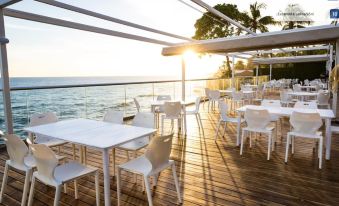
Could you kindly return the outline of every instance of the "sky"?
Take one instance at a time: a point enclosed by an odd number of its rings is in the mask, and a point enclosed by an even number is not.
[[[161,51],[164,46],[98,34],[23,20],[5,17],[6,36],[10,41],[8,48],[9,71],[11,77],[80,76],[169,76],[180,77],[181,71],[181,56],[165,57],[161,55]],[[107,15],[183,36],[191,38],[194,34],[194,22],[203,15],[176,0],[86,0],[69,1],[61,0],[59,1]],[[114,23],[105,21],[57,8],[30,0],[24,0],[10,7],[10,8],[34,13],[47,16],[134,34],[177,43],[183,41],[131,28]],[[329,9],[339,7],[339,1],[319,0],[315,1],[303,0],[286,1],[266,0],[258,0],[258,2],[266,3],[267,7],[263,14],[279,18],[277,14],[289,4],[299,4],[304,10],[313,14],[311,18],[315,21],[313,25],[329,24]],[[193,55],[186,55],[188,78],[206,77],[216,71],[226,57],[217,55],[207,55],[200,57]],[[251,0],[229,0],[225,1],[213,0],[203,0],[210,5],[221,3],[237,4],[241,11],[248,10],[249,4],[256,2]],[[204,10],[193,4],[188,0],[184,0],[202,11]],[[270,27],[271,31],[282,29],[279,27]]]

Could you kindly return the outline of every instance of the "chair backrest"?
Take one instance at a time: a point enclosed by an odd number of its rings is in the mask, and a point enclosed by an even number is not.
[[[219,90],[210,90],[209,92],[210,98],[211,100],[218,101],[220,99],[221,95]]]
[[[242,100],[243,98],[243,93],[240,91],[236,92],[232,92],[232,99],[236,101]]]
[[[171,100],[171,96],[169,95],[158,95],[157,98],[158,101]]]
[[[288,93],[287,91],[280,91],[280,101],[283,102],[287,102],[291,101],[291,97]]]
[[[317,96],[317,100],[319,104],[327,104],[329,103],[330,95],[329,93],[325,92],[319,92]]]
[[[140,112],[140,105],[137,99],[135,98],[133,98],[137,111]]]
[[[262,99],[261,106],[270,107],[281,107],[281,103],[280,100],[274,100],[264,99],[263,101]]]
[[[309,84],[309,80],[307,79],[304,80],[304,85],[308,86]]]
[[[228,118],[227,114],[228,110],[227,103],[226,105],[225,101],[221,100],[220,99],[218,103],[219,107],[219,110],[221,118],[221,119],[226,120]]]
[[[293,112],[290,118],[290,122],[295,132],[299,132],[303,133],[312,134],[316,133],[322,125],[322,121],[320,116],[319,113],[309,113]]]
[[[317,109],[317,103],[315,102],[307,102],[299,101],[295,103],[294,108],[298,108],[311,109]]]
[[[54,175],[54,171],[58,164],[58,160],[56,157],[55,153],[47,146],[43,144],[33,144],[32,146],[31,144],[31,149],[36,162],[37,168],[37,172],[39,176],[39,179],[43,181],[44,183],[52,185],[56,182]]]
[[[58,118],[55,113],[51,112],[47,112],[45,113],[37,114],[33,114],[30,118],[29,126],[36,126],[51,123],[57,122],[58,120]]]
[[[208,99],[209,97],[209,93],[210,89],[209,88],[205,88],[205,95]]]
[[[173,134],[170,135],[155,137],[151,139],[145,153],[145,157],[149,160],[152,165],[152,169],[155,170],[165,164],[168,163],[171,151]]]
[[[259,129],[264,129],[270,122],[270,116],[268,110],[264,109],[253,109],[247,108],[245,112],[245,113],[244,117],[248,127],[250,128]]]
[[[117,124],[123,124],[123,122],[124,112],[122,111],[115,111],[111,109],[109,109],[105,114],[103,120],[105,122],[107,122]]]
[[[198,113],[200,108],[201,98],[202,97],[197,97],[195,101],[195,110],[194,111]]]
[[[178,118],[180,116],[181,112],[181,103],[179,102],[165,102],[164,105],[164,113],[165,113],[167,117]]]
[[[149,112],[140,112],[136,114],[133,120],[132,125],[135,126],[149,128],[155,128],[154,119],[154,114]]]
[[[7,134],[9,135],[4,135],[3,139],[4,139],[9,157],[12,165],[15,167],[20,168],[25,168],[24,159],[26,155],[27,155],[29,151],[27,146],[26,145],[21,139],[21,138],[16,135],[12,134]]]
[[[301,92],[301,85],[300,84],[296,84],[294,85],[293,86],[293,91],[296,92]]]
[[[35,114],[31,115],[29,123],[29,126],[37,126],[52,123],[54,123],[58,121],[58,118],[55,113],[51,112],[45,112],[47,113]],[[35,134],[36,139],[35,140],[36,143],[42,142],[47,140],[51,139],[50,137],[43,135]],[[32,135],[33,134],[29,133],[29,136],[32,137]],[[33,143],[30,141],[28,141],[28,143]]]

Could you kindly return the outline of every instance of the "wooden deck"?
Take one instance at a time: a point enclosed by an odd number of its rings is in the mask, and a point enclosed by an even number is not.
[[[243,156],[239,156],[239,147],[235,147],[236,135],[236,126],[229,124],[224,137],[219,136],[218,141],[214,141],[216,123],[219,117],[217,113],[208,113],[202,108],[202,114],[204,129],[204,135],[200,132],[193,116],[188,117],[188,136],[184,138],[175,134],[171,157],[176,163],[183,199],[183,205],[339,205],[339,137],[334,135],[330,161],[324,161],[323,169],[319,170],[315,151],[312,149],[313,141],[296,139],[296,153],[290,157],[288,164],[284,164],[285,137],[282,142],[278,139],[276,151],[272,153],[271,161],[266,161],[267,143],[265,136],[260,137],[253,148],[245,147]],[[171,171],[167,170],[161,173],[157,186],[153,191],[153,197],[154,205],[177,205],[176,193]],[[60,205],[95,205],[94,179],[90,178],[85,178],[80,181],[79,189],[80,199],[74,200],[74,194],[73,185],[69,185],[68,194],[62,193]],[[123,173],[122,181],[123,189],[122,195],[123,205],[147,205],[146,194],[142,192],[141,180],[138,176],[138,181],[135,185],[131,174]],[[11,171],[9,175],[8,184],[2,205],[14,206],[19,205],[21,200],[24,177],[21,173]],[[53,205],[54,189],[38,183],[36,189],[34,205]],[[101,167],[101,154],[89,149],[88,154],[88,164],[97,167]],[[0,161],[1,181],[4,168],[4,163],[8,156],[4,148],[0,152]],[[112,178],[111,190],[112,205],[116,205],[116,183]],[[121,163],[127,160],[124,152],[119,151],[117,161]],[[101,172],[101,200],[103,204],[103,176]],[[71,159],[71,150],[69,146],[65,150],[66,155]],[[289,128],[285,120],[284,128]],[[287,129],[282,134],[286,135]]]

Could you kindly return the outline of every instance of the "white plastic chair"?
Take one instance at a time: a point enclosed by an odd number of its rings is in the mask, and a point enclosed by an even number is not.
[[[287,91],[280,91],[280,98],[281,106],[288,107],[289,107],[292,102],[292,98],[291,97],[288,93]]]
[[[329,100],[330,98],[330,94],[326,92],[319,92],[317,96],[317,101],[318,107],[324,107],[328,109],[330,108]]]
[[[59,153],[60,151],[60,146],[61,146],[68,143],[67,142],[62,140],[57,139],[42,135],[37,134],[33,135],[34,134],[29,134],[29,141],[27,142],[34,144],[34,143],[39,144],[44,144],[50,147],[54,147],[58,146],[59,148]],[[58,121],[58,117],[52,112],[45,112],[47,113],[37,114],[33,114],[30,118],[29,125],[30,127],[42,125],[52,123],[54,123]],[[74,153],[73,156],[75,155]]]
[[[293,91],[296,92],[301,92],[302,90],[301,89],[301,85],[300,84],[296,84],[294,85],[293,86]]]
[[[22,196],[21,205],[22,206],[26,205],[29,186],[30,180],[32,175],[33,169],[36,166],[35,163],[33,156],[29,154],[29,151],[27,147],[23,141],[17,136],[13,134],[11,135],[5,135],[3,138],[5,142],[8,154],[10,159],[5,161],[5,166],[3,178],[0,195],[0,203],[2,203],[5,187],[7,183],[8,173],[10,167],[15,168],[15,169],[20,171],[25,172],[25,176],[24,187]]]
[[[292,154],[294,154],[294,141],[295,137],[301,137],[315,139],[319,140],[319,149],[318,153],[319,163],[319,169],[321,169],[322,165],[323,138],[322,133],[323,132],[318,131],[322,125],[323,124],[320,116],[319,113],[309,113],[293,112],[290,118],[290,123],[293,128],[292,131],[288,132],[287,136],[286,149],[285,157],[285,161],[287,164],[289,148],[290,142],[292,145]]]
[[[227,125],[227,123],[237,123],[238,121],[238,119],[237,118],[229,117],[227,114],[228,110],[227,105],[223,100],[220,100],[219,103],[220,119],[216,128],[215,142],[216,140],[217,142],[218,132],[219,134],[219,129],[222,123],[224,123],[224,129],[223,136],[224,136],[226,131]],[[241,119],[241,123],[245,122],[244,121],[244,119]]]
[[[261,102],[261,106],[266,107],[274,107],[278,108],[281,107],[281,101],[279,100],[268,100],[266,99]],[[280,132],[282,135],[282,121],[280,117],[276,115],[270,114],[270,117],[271,121],[275,123],[276,131],[275,129],[276,133],[276,138],[278,134],[278,132],[277,134],[278,127],[278,123],[280,120]]]
[[[203,106],[205,106],[206,99],[207,100],[209,100],[210,96],[209,98],[209,93],[210,89],[209,88],[205,88],[205,90],[204,88],[205,94]]]
[[[34,158],[35,158],[37,167],[37,171],[33,173],[32,181],[29,195],[28,206],[31,206],[33,203],[33,199],[36,180],[37,179],[45,184],[56,188],[54,203],[54,206],[58,206],[61,194],[62,185],[80,178],[91,175],[95,176],[96,201],[96,205],[99,206],[100,204],[99,178],[99,173],[97,168],[89,167],[74,161],[60,165],[58,165],[58,160],[55,154],[50,148],[45,145],[41,144],[36,144],[31,146]],[[78,199],[78,193],[77,184],[75,184],[75,198]]]
[[[185,129],[182,127],[183,119],[181,102],[165,102],[164,107],[164,115],[162,115],[161,120],[161,134],[164,134],[164,120],[166,119],[170,119],[171,121],[171,133],[173,132],[174,122],[175,118],[178,122],[178,133],[181,127],[182,131]]]
[[[103,121],[106,122],[118,124],[123,124],[123,122],[124,112],[122,111],[115,111],[111,109],[110,109],[104,114]]]
[[[136,98],[133,98],[133,100],[135,104],[137,111],[138,112],[140,112],[141,108],[139,102]]]
[[[307,102],[299,101],[295,103],[294,108],[310,109],[317,109],[317,103],[315,102]]]
[[[153,137],[150,142],[144,155],[132,160],[117,167],[117,193],[118,205],[120,205],[121,193],[121,172],[122,170],[143,175],[149,205],[152,206],[153,204],[152,199],[151,188],[149,178],[153,176],[159,176],[160,172],[170,167],[171,167],[175,184],[176,189],[179,203],[182,203],[179,184],[178,178],[176,174],[176,169],[174,160],[169,160],[171,150],[173,134],[167,136]]]
[[[33,169],[37,166],[34,158],[32,154],[30,153],[28,148],[21,138],[13,134],[4,135],[3,139],[4,139],[9,157],[10,159],[5,161],[5,168],[1,187],[0,198],[0,203],[2,202],[3,196],[7,182],[8,172],[11,167],[15,169],[20,171],[25,172],[25,177],[23,193],[21,202],[21,206],[26,205],[29,186],[30,181],[33,173]],[[56,156],[58,161],[64,159],[64,156]]]
[[[210,104],[211,106],[212,111],[215,110],[215,106],[216,102],[218,102],[221,98],[221,94],[219,90],[210,90],[209,93],[208,111],[209,113]]]
[[[154,111],[156,115],[156,119],[157,129],[159,126],[159,122],[160,114],[163,113],[164,113],[164,106],[162,105],[160,106],[157,107],[157,109],[156,107]],[[161,95],[157,96],[157,101],[171,101],[171,96],[169,95]]]
[[[103,120],[105,122],[107,122],[115,124],[123,124],[123,122],[124,112],[120,111],[115,111],[111,109],[109,109],[105,114]],[[114,173],[112,174],[115,174],[115,148],[112,148],[112,166]],[[84,156],[85,162],[87,162],[86,147],[85,147],[83,151],[84,152]],[[128,154],[127,152],[127,156],[128,158]],[[154,122],[154,119],[153,120]]]
[[[238,107],[240,107],[244,105],[243,93],[240,91],[238,92],[232,92],[231,107],[231,111],[235,111]]]
[[[190,110],[186,111],[186,115],[194,115],[195,117],[199,128],[201,128],[203,132],[203,127],[200,114],[199,112],[201,99],[200,97],[197,97],[195,103],[195,108],[194,110]]]
[[[150,139],[149,135],[145,137],[139,138],[137,140],[131,141],[120,146],[116,148],[122,150],[126,151],[127,160],[129,161],[130,160],[129,153],[131,151],[133,155],[133,159],[137,157],[137,151],[138,151],[144,148],[149,144]],[[134,126],[149,128],[155,128],[154,121],[154,114],[152,113],[137,113],[134,118],[132,124]],[[115,150],[113,150],[113,167],[115,171]]]
[[[245,112],[245,120],[247,124],[247,127],[243,128],[242,131],[241,142],[240,155],[242,155],[245,136],[247,134],[244,132],[264,133],[268,134],[268,149],[267,160],[271,159],[270,158],[271,150],[274,151],[274,138],[272,132],[273,134],[274,127],[269,127],[270,122],[271,120],[269,112],[266,110],[251,109],[247,108]],[[249,135],[250,139],[250,147],[252,147],[251,134]]]

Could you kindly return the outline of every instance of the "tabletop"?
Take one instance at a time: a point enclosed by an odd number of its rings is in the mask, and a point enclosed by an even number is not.
[[[319,94],[316,92],[289,92],[286,94],[297,96],[316,96]]]
[[[164,105],[165,102],[180,102],[182,106],[183,105],[188,105],[196,102],[194,101],[196,100],[184,100],[186,101],[178,100],[155,100],[150,102],[151,106],[160,106]]]
[[[256,109],[267,109],[270,114],[275,114],[281,116],[291,116],[291,115],[294,111],[299,112],[310,113],[314,113],[316,112],[320,114],[321,118],[326,119],[330,119],[335,118],[335,116],[332,110],[328,109],[306,109],[302,108],[282,107],[270,107],[262,106],[250,105],[246,105],[236,110],[239,112],[245,112],[247,108]]]
[[[218,90],[222,93],[232,93],[232,90]],[[243,94],[251,94],[255,93],[255,91],[242,91]]]
[[[128,125],[107,123],[107,122],[85,119],[73,119],[71,120],[65,120],[43,125],[31,127],[24,128],[25,131],[36,134],[45,135],[50,137],[55,138],[82,145],[102,149],[107,149],[112,148],[133,140],[146,136],[151,135],[157,131],[154,129],[132,126]]]

